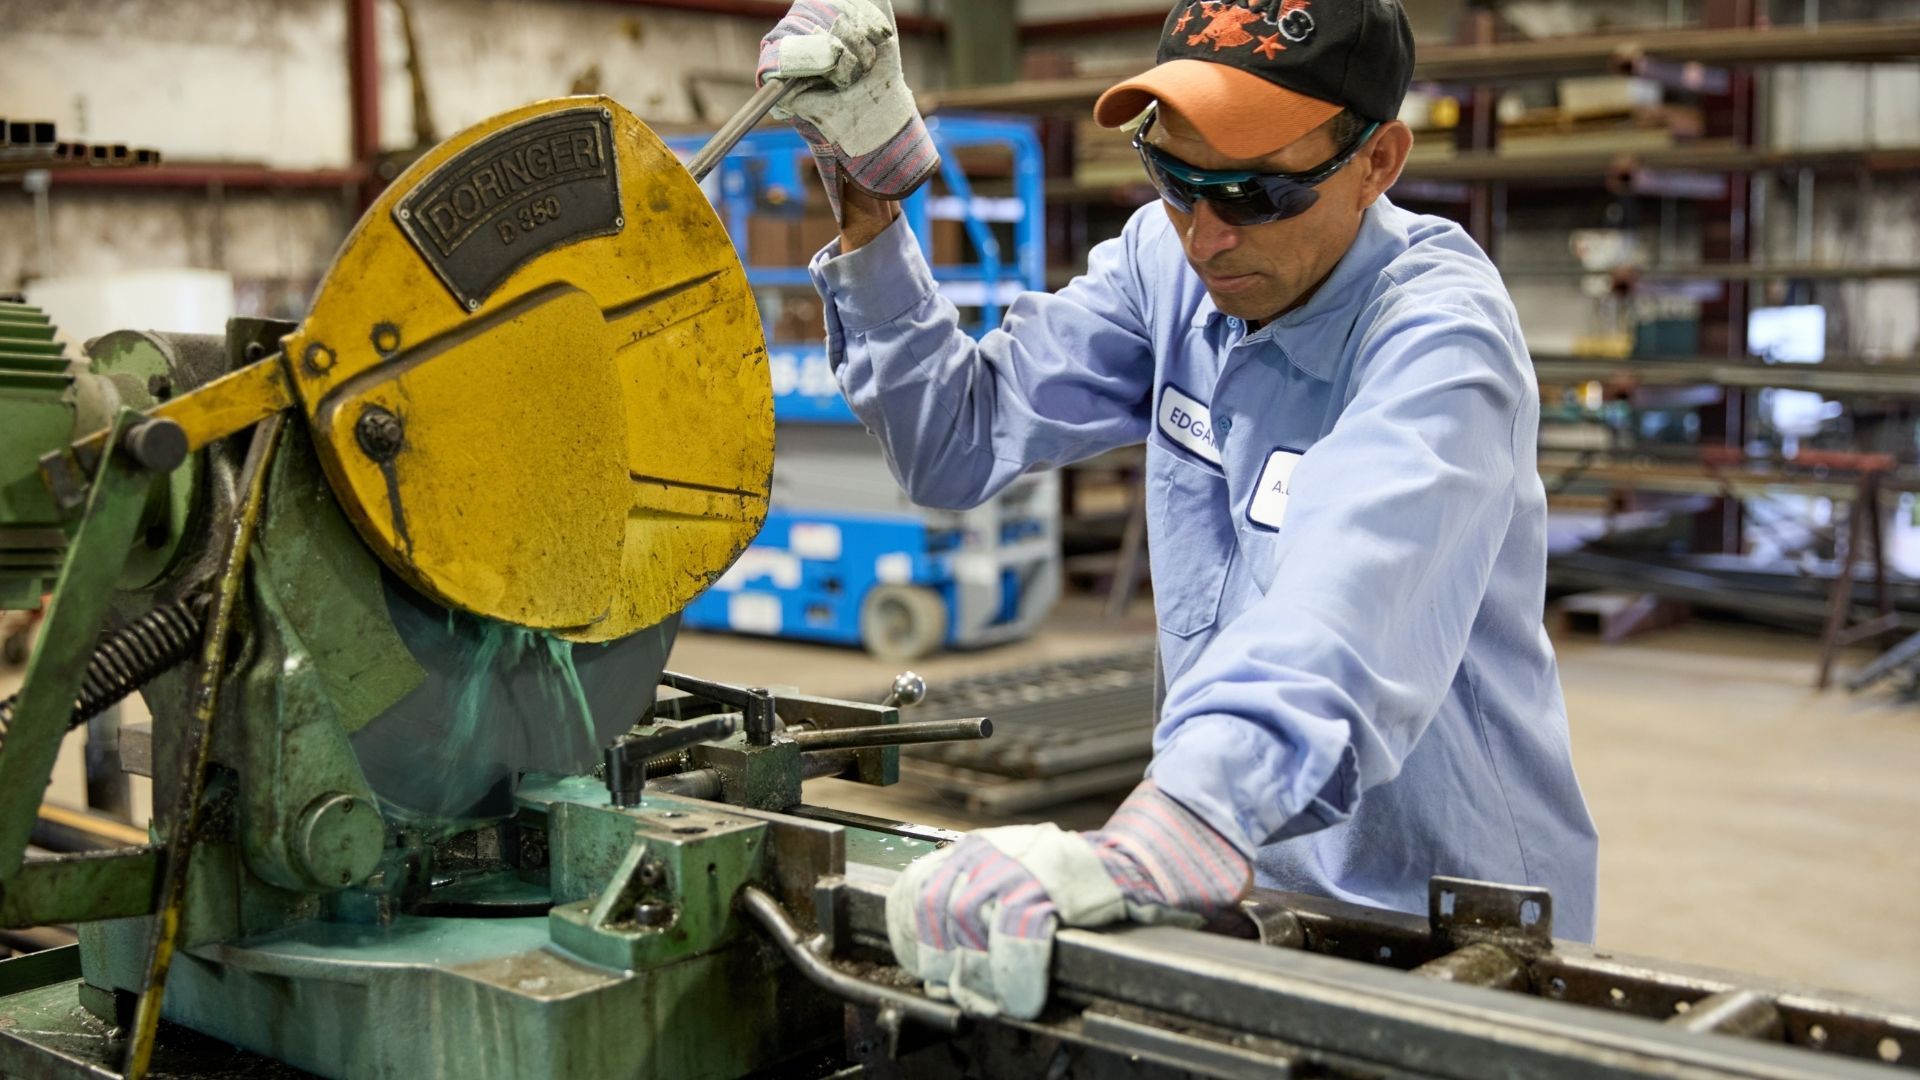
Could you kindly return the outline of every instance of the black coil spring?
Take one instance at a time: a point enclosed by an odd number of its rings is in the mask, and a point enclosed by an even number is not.
[[[203,593],[154,609],[104,638],[89,659],[83,681],[69,721],[70,729],[86,722],[190,656],[200,644],[210,597]],[[18,693],[0,702],[0,750],[4,746],[18,698]]]

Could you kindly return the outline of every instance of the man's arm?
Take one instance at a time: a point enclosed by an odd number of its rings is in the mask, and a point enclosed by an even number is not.
[[[1364,790],[1392,779],[1444,699],[1460,664],[1513,511],[1517,434],[1530,389],[1512,347],[1481,313],[1427,308],[1375,328],[1357,392],[1328,435],[1306,452],[1293,471],[1275,571],[1264,598],[1222,630],[1189,670],[1168,688],[1150,774],[1160,788],[1250,852],[1260,845],[1336,824],[1350,816]]]
[[[813,278],[825,301],[829,359],[851,408],[879,438],[900,484],[922,505],[959,508],[977,505],[1029,468],[1072,461],[1145,437],[1153,366],[1139,285],[1127,244],[1102,245],[1090,259],[1089,274],[1055,296],[1027,293],[1010,305],[1003,327],[977,343],[959,328],[958,313],[936,290],[931,274],[892,201],[906,197],[936,170],[939,154],[902,75],[889,0],[797,0],[762,43],[758,77],[809,80],[773,112],[791,120],[814,154],[843,237],[812,263]]]
[[[1087,273],[1056,294],[1024,293],[1010,305],[1002,325],[977,342],[960,327],[958,310],[938,290],[917,242],[894,210],[849,188],[843,205],[845,237],[815,258],[812,276],[825,301],[829,358],[849,405],[879,440],[901,485],[921,505],[960,508],[977,505],[1029,469],[1074,461],[1146,438],[1154,367],[1142,286],[1133,256],[1141,222],[1159,210],[1138,214],[1120,237],[1093,249]]]
[[[841,253],[849,254],[869,244],[900,216],[899,205],[896,201],[878,199],[850,186],[844,186],[841,192]]]

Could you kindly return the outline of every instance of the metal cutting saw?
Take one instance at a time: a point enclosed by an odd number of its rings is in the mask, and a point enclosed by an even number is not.
[[[52,594],[20,694],[0,704],[0,928],[78,923],[79,945],[0,962],[0,1076],[679,1077],[804,1076],[1867,1076],[1920,1060],[1920,1017],[1901,1008],[1756,979],[1618,956],[1552,938],[1552,897],[1537,889],[1436,877],[1425,918],[1258,890],[1231,926],[1060,932],[1051,1009],[1037,1021],[971,1020],[900,976],[885,945],[884,898],[893,874],[954,834],[809,805],[803,783],[827,775],[883,785],[897,779],[900,744],[988,736],[988,721],[901,722],[912,680],[879,705],[718,682],[665,671],[677,613],[739,556],[764,519],[774,461],[771,392],[761,322],[739,260],[696,179],[777,97],[777,84],[684,165],[638,118],[604,96],[543,101],[483,122],[424,155],[374,203],[344,245],[300,324],[236,318],[223,337],[116,331],[68,358],[45,315],[22,303],[0,304],[0,607],[33,607]],[[39,801],[64,734],[138,689],[154,721],[121,737],[125,765],[154,779],[156,815],[147,844],[75,854],[29,855]]]

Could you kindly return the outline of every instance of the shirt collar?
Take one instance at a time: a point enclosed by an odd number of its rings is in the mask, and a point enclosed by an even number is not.
[[[1276,343],[1285,350],[1296,332],[1318,327],[1343,314],[1349,323],[1360,305],[1372,294],[1371,281],[1392,258],[1407,245],[1407,230],[1401,214],[1395,213],[1391,203],[1383,195],[1365,214],[1352,244],[1310,302],[1263,326],[1255,337]],[[1306,348],[1286,351],[1298,366],[1324,379],[1332,370],[1339,357],[1324,349]],[[1225,317],[1203,287],[1191,325],[1204,328]]]

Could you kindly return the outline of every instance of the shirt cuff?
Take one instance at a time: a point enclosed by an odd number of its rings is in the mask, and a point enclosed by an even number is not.
[[[1156,752],[1147,774],[1161,791],[1207,822],[1251,859],[1258,847],[1334,825],[1350,817],[1358,792],[1357,756],[1349,744],[1337,755],[1301,755],[1272,733],[1242,719],[1224,714],[1196,717],[1180,726],[1177,734]]]
[[[917,242],[902,214],[868,244],[851,253],[841,255],[841,241],[837,238],[814,257],[808,269],[821,295],[835,308],[843,329],[858,332],[889,323],[916,309],[934,294],[937,288]]]

